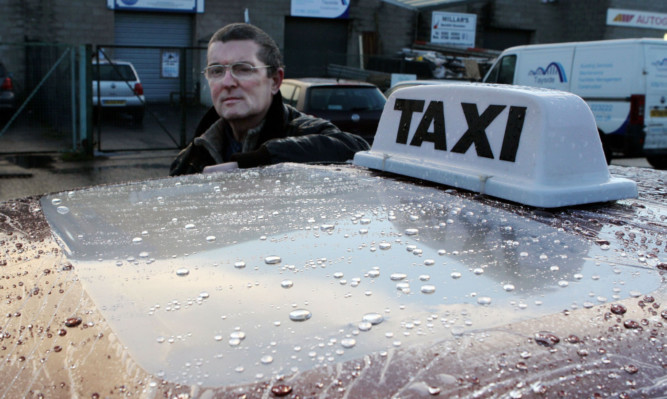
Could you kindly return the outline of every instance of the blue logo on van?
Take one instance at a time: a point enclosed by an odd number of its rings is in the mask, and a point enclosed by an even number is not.
[[[663,58],[662,60],[657,60],[651,63],[658,69],[661,70],[667,70],[667,58]]]
[[[556,79],[558,79],[558,82],[563,83],[567,82],[567,78],[563,67],[560,63],[556,62],[552,62],[545,68],[539,67],[535,70],[529,72],[529,76],[534,76],[536,84],[542,84],[557,83]]]

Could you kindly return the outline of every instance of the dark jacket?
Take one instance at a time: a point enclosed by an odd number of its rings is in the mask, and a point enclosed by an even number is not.
[[[231,128],[225,120],[219,117],[212,107],[200,122],[195,132],[195,138],[181,151],[173,162],[170,171],[171,176],[203,172],[203,167],[226,162],[237,162],[240,168],[246,168],[283,162],[342,162],[352,159],[356,152],[370,149],[368,143],[358,136],[340,130],[329,121],[304,114],[289,105],[283,104],[279,91],[274,97],[266,117],[260,129],[247,137],[243,144],[244,148],[238,152],[230,151]]]

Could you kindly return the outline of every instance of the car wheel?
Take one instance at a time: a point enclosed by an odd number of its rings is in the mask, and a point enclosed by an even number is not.
[[[646,158],[649,164],[653,166],[656,169],[664,170],[667,169],[667,156],[663,154],[664,155],[660,155],[648,156]]]

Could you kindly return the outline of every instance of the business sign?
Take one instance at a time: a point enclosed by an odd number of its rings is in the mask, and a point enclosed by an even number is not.
[[[349,18],[349,0],[291,0],[291,16],[302,17],[327,18]]]
[[[161,78],[179,78],[180,62],[180,54],[178,50],[162,50],[161,59]]]
[[[636,28],[659,29],[667,29],[667,14],[651,12],[619,9],[613,9],[611,8],[607,10],[607,25],[622,26]]]
[[[156,11],[194,13],[204,13],[204,0],[107,0],[107,8],[114,10],[147,11]]]
[[[443,12],[434,11],[432,15],[431,43],[467,48],[471,47],[475,47],[476,19],[476,15],[472,14]]]

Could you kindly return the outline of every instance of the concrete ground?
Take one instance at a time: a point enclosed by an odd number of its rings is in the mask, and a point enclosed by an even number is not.
[[[72,162],[62,161],[58,155],[27,155],[5,156],[0,159],[0,202],[23,197],[48,193],[66,191],[78,188],[102,184],[111,184],[167,177],[170,163],[176,155],[177,150],[170,151],[150,151],[129,153],[99,154],[92,160],[88,161]]]

